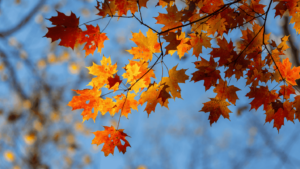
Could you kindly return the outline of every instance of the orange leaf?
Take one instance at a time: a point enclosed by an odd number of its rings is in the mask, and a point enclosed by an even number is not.
[[[74,96],[70,102],[69,101],[68,106],[72,107],[72,110],[83,109],[84,109],[82,113],[83,119],[83,121],[88,120],[91,118],[95,121],[96,117],[97,117],[100,106],[99,107],[100,103],[104,100],[100,97],[101,95],[101,90],[96,89],[98,88],[94,88],[92,89],[76,90],[72,90],[74,91],[78,94],[80,94],[80,96]],[[92,110],[94,109],[94,111],[92,114]]]
[[[117,73],[117,64],[111,65],[111,61],[110,57],[106,58],[107,57],[103,56],[101,61],[101,65],[98,65],[94,63],[93,64],[92,66],[86,68],[89,70],[89,74],[96,76],[98,77],[93,78],[91,82],[88,85],[95,87],[101,88],[102,87],[106,84],[108,84],[108,78],[113,77],[114,74]]]
[[[280,72],[282,77],[291,85],[297,85],[296,80],[300,78],[300,67],[295,67],[291,69],[292,64],[291,63],[289,60],[289,58],[287,58],[283,60],[281,64],[281,62],[276,62],[277,66],[277,68],[275,65],[273,66],[276,71],[278,66],[278,68]],[[281,77],[280,78],[281,80]]]
[[[191,48],[192,47],[188,44],[189,40],[190,39],[185,37],[185,33],[180,31],[179,32],[181,33],[180,36],[176,35],[176,39],[177,39],[176,41],[171,41],[175,43],[176,44],[171,44],[171,43],[165,48],[170,47],[171,49],[171,45],[174,46],[172,45],[177,45],[175,49],[176,50],[170,50],[166,52],[169,52],[172,56],[177,50],[177,55],[178,53],[180,60],[184,55],[184,53],[188,53],[188,52]],[[177,40],[181,43],[177,44]],[[172,31],[170,34],[174,34]]]
[[[201,80],[205,80],[204,81],[205,90],[208,90],[210,87],[215,85],[217,81],[217,80],[221,78],[219,70],[216,70],[217,66],[217,64],[212,57],[211,57],[209,62],[203,58],[201,57],[202,60],[194,63],[197,69],[200,69],[192,74],[193,76],[191,79],[191,81],[197,82]]]
[[[86,42],[86,43],[83,49],[86,50],[85,55],[86,56],[90,54],[93,54],[97,47],[98,49],[97,53],[98,52],[101,53],[101,50],[104,46],[104,44],[103,44],[105,40],[109,40],[105,33],[101,33],[98,24],[95,28],[93,25],[86,25],[87,29],[87,30],[82,32],[81,34],[81,38],[79,43],[81,43],[81,44]]]
[[[294,28],[296,30],[297,34],[300,34],[300,12],[299,14],[300,11],[297,13],[291,18],[290,23],[290,24],[295,23]]]
[[[295,111],[292,106],[293,103],[286,100],[282,105],[282,102],[278,100],[275,101],[277,102],[272,102],[272,108],[274,109],[273,113],[268,113],[266,118],[266,122],[272,122],[270,121],[274,120],[274,126],[272,127],[276,127],[279,133],[279,131],[282,125],[284,125],[284,118],[285,118],[290,121],[294,122],[294,117]]]
[[[202,47],[209,48],[211,47],[211,43],[210,42],[212,38],[208,37],[205,33],[203,33],[199,35],[198,35],[194,33],[190,34],[189,34],[191,38],[190,40],[190,44],[193,49],[193,55],[194,55],[198,58],[200,53],[202,53]]]
[[[281,87],[281,88],[279,92],[279,96],[284,95],[285,100],[286,99],[289,99],[291,94],[296,94],[295,91],[296,90],[292,87],[294,86],[288,85],[289,86],[283,85],[279,87]]]
[[[148,62],[140,61],[134,61],[130,60],[128,65],[127,65],[123,68],[127,71],[122,75],[124,79],[127,79],[127,83],[126,84],[128,83],[132,85],[134,84],[134,86],[130,88],[130,90],[134,90],[136,93],[140,91],[138,90],[142,90],[146,87],[151,83],[151,78],[155,78],[155,75],[153,69],[149,70],[148,66]],[[138,82],[135,82],[139,79],[140,79]],[[143,78],[141,79],[139,78]]]
[[[131,147],[128,141],[126,140],[127,134],[123,132],[124,130],[125,129],[120,129],[116,130],[113,126],[109,127],[108,126],[104,126],[105,131],[98,131],[94,132],[95,137],[92,141],[92,144],[100,145],[100,144],[104,143],[103,147],[101,151],[103,151],[105,156],[107,156],[110,154],[114,155],[114,150],[116,146],[120,152],[125,153],[128,146]],[[121,141],[125,142],[124,143],[123,145]]]
[[[294,101],[293,104],[293,108],[294,106],[296,110],[295,113],[295,119],[298,119],[300,122],[300,96],[298,96],[300,95],[296,96]]]
[[[136,110],[138,110],[137,105],[138,107],[138,102],[136,101],[134,97],[137,96],[133,93],[128,93],[127,98],[126,95],[122,94],[114,96],[114,98],[116,101],[116,103],[112,110],[108,111],[112,114],[119,113],[117,112],[121,111],[121,116],[126,116],[124,117],[128,118],[128,114],[131,113],[131,109]]]
[[[171,98],[171,95],[165,90],[170,86],[165,85],[161,86],[158,86],[154,81],[154,84],[152,84],[148,87],[147,91],[143,92],[140,97],[139,104],[142,105],[146,102],[147,102],[147,104],[145,110],[148,114],[148,118],[152,111],[155,112],[156,105],[159,103],[160,103],[160,105],[165,107],[168,108],[168,101],[167,99]]]
[[[172,28],[179,26],[183,25],[182,24],[180,20],[181,20],[182,14],[183,13],[179,12],[176,6],[177,5],[172,5],[174,6],[167,6],[166,11],[167,9],[167,14],[159,13],[159,16],[157,17],[153,17],[157,20],[156,24],[162,24],[165,26],[160,29],[163,31],[165,31]],[[176,32],[176,30],[180,30],[183,28],[180,28],[169,31],[170,32]]]
[[[162,85],[164,84],[170,87],[166,88],[166,92],[171,92],[172,97],[175,100],[176,97],[181,98],[181,89],[178,84],[179,83],[185,83],[185,81],[189,79],[189,76],[186,75],[185,72],[187,69],[182,69],[177,71],[177,65],[170,70],[169,71],[169,77],[163,77],[160,83],[160,85]]]
[[[97,15],[104,17],[107,15],[111,16],[117,14],[118,16],[127,15],[127,13],[130,9],[130,13],[134,13],[138,11],[138,7],[137,2],[136,0],[104,0],[104,2],[101,2],[101,5],[100,4],[97,0],[97,4],[96,9],[98,9],[99,13]],[[146,7],[147,0],[139,0],[140,2],[140,7]]]
[[[132,33],[133,37],[131,40],[134,41],[137,46],[138,47],[132,47],[132,49],[128,50],[127,50],[130,54],[134,55],[133,59],[141,59],[144,61],[151,61],[153,53],[159,53],[160,51],[160,45],[157,41],[158,38],[156,34],[150,28],[147,33],[147,37],[144,36],[141,32],[141,31],[138,33]]]
[[[217,94],[216,98],[224,99],[228,99],[228,101],[235,105],[236,101],[238,98],[236,94],[237,91],[240,90],[240,89],[232,85],[231,86],[227,86],[227,81],[223,81],[222,79],[219,79],[219,84],[217,84],[216,88],[214,90],[215,94],[216,92]]]
[[[300,12],[299,7],[297,9],[297,3],[300,1],[296,0],[275,0],[272,2],[279,2],[274,9],[276,10],[275,14],[275,18],[278,15],[280,15],[281,18],[285,12],[285,11],[289,10],[289,15],[292,16],[293,16],[297,13],[295,12]]]
[[[212,123],[217,122],[221,114],[224,118],[230,119],[229,118],[229,113],[231,113],[227,106],[231,104],[224,99],[215,98],[211,98],[210,97],[211,101],[202,104],[204,104],[204,105],[202,109],[200,111],[206,112],[210,112],[209,118],[210,122],[210,125],[212,125]]]
[[[278,97],[278,93],[277,95],[276,90],[269,91],[268,86],[264,87],[265,86],[260,86],[260,88],[252,87],[250,87],[250,91],[246,96],[250,98],[254,98],[250,104],[251,104],[251,109],[255,108],[256,110],[262,105],[264,105],[265,108],[269,103],[274,102]]]

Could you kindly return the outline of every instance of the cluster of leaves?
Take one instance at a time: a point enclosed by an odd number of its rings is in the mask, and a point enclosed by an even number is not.
[[[229,105],[235,104],[238,97],[236,93],[241,89],[229,84],[228,79],[235,77],[238,81],[242,76],[247,79],[246,84],[251,90],[246,96],[252,99],[251,108],[257,109],[262,106],[266,113],[266,122],[274,121],[274,126],[279,130],[284,123],[284,118],[293,122],[296,119],[300,120],[300,96],[296,96],[294,100],[290,100],[290,95],[296,93],[292,85],[296,85],[295,80],[300,78],[300,68],[292,68],[288,57],[281,62],[280,57],[288,48],[287,44],[288,36],[283,37],[281,43],[277,44],[270,38],[270,34],[266,34],[266,22],[272,3],[276,3],[275,11],[275,18],[278,14],[281,18],[287,11],[292,18],[290,23],[295,23],[294,29],[299,33],[300,3],[296,0],[270,0],[267,5],[261,4],[260,0],[237,0],[226,3],[222,0],[186,0],[184,9],[178,10],[174,0],[160,0],[156,5],[165,8],[167,12],[158,14],[156,24],[163,24],[161,31],[156,30],[143,22],[141,7],[147,8],[147,0],[104,0],[104,2],[97,2],[98,15],[102,18],[106,17],[131,18],[138,20],[140,24],[149,28],[145,36],[142,32],[132,34],[132,41],[137,45],[126,51],[134,56],[123,68],[125,72],[120,76],[118,75],[117,64],[112,64],[110,57],[103,56],[100,66],[94,63],[88,69],[90,74],[95,76],[88,85],[93,89],[73,90],[78,94],[67,104],[74,109],[82,109],[83,121],[96,118],[99,111],[104,116],[108,111],[112,117],[117,113],[128,118],[128,114],[133,110],[137,110],[138,105],[146,105],[145,111],[150,115],[155,109],[158,104],[168,108],[169,99],[181,98],[181,89],[178,83],[183,83],[190,78],[186,73],[186,69],[177,70],[177,65],[169,70],[167,77],[162,77],[159,82],[154,82],[155,76],[153,67],[159,63],[165,64],[163,60],[168,54],[172,55],[176,52],[180,59],[191,49],[198,60],[203,47],[212,49],[209,61],[201,57],[199,61],[194,62],[197,71],[193,72],[190,80],[196,82],[203,80],[206,91],[214,86],[214,91],[218,95],[206,102],[200,111],[209,113],[210,124],[217,122],[220,116],[229,119]],[[73,48],[75,44],[85,44],[83,49],[86,51],[86,55],[93,54],[97,47],[100,54],[105,42],[108,38],[105,33],[101,32],[99,26],[87,25],[85,32],[80,28],[79,19],[72,12],[69,17],[58,11],[58,15],[50,19],[54,27],[48,28],[48,32],[45,36],[55,41],[61,38],[60,45]],[[122,129],[118,129],[119,123],[117,128],[104,126],[105,130],[94,132],[95,136],[93,143],[98,145],[104,143],[103,149],[105,156],[113,153],[116,145],[120,152],[126,153],[126,147],[130,146]],[[235,46],[230,39],[225,39],[223,34],[229,34],[234,29],[239,29],[242,33],[239,44]],[[280,87],[279,91],[270,89],[261,84],[274,81],[278,82],[284,82]],[[191,33],[187,34],[182,31],[182,27],[189,27]],[[215,39],[219,48],[212,47],[210,42]],[[112,92],[102,94],[102,88],[106,88]],[[219,69],[225,70],[225,77],[221,77]],[[257,24],[259,19],[264,21],[262,25]],[[160,53],[153,61],[154,53]],[[110,98],[106,95],[112,93],[116,94]],[[168,44],[163,46],[161,38]],[[121,144],[122,139],[126,144]],[[248,28],[244,29],[246,23]],[[135,15],[139,12],[139,17]],[[282,101],[279,96],[283,96]]]

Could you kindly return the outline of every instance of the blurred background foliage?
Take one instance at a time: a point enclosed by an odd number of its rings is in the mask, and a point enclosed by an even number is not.
[[[69,48],[59,47],[57,42],[51,43],[50,39],[43,38],[51,24],[45,19],[57,15],[56,10],[69,15],[71,11],[80,17],[80,24],[96,18],[96,0],[0,0],[0,126],[0,168],[6,169],[35,168],[45,169],[50,168],[126,168],[134,169],[161,168],[238,168],[296,168],[300,166],[299,125],[298,121],[293,124],[286,123],[279,133],[269,124],[264,125],[264,115],[261,110],[257,111],[249,111],[248,100],[239,103],[232,110],[231,121],[221,119],[210,128],[207,114],[198,112],[211,92],[204,93],[203,84],[198,83],[188,87],[183,85],[182,88],[198,89],[201,85],[201,92],[197,91],[194,96],[188,96],[192,93],[183,94],[184,99],[188,97],[197,98],[192,102],[186,102],[178,100],[170,106],[170,110],[160,108],[148,118],[146,113],[139,107],[140,112],[130,116],[128,121],[124,119],[121,126],[130,137],[129,141],[132,147],[124,155],[117,152],[112,156],[105,158],[100,147],[90,144],[93,137],[92,131],[102,130],[104,125],[116,125],[118,119],[107,116],[99,116],[95,123],[90,121],[86,123],[81,122],[81,111],[71,111],[67,104],[75,93],[70,89],[83,89],[91,78],[85,67],[90,66],[92,62],[98,63],[102,57],[99,53],[85,58],[81,46],[77,46],[73,51]],[[124,21],[118,22],[116,18],[110,23],[108,33],[110,45],[105,46],[104,55],[112,57],[113,63],[117,62],[119,68],[124,65],[126,61],[130,56],[125,50],[130,48],[129,40],[131,36],[130,31],[137,32],[140,28],[138,22]],[[279,42],[281,35],[290,35],[291,25],[287,25],[289,18],[286,16],[279,20],[274,20],[271,24],[276,24],[278,29],[274,34]],[[299,43],[295,37],[291,36],[288,56],[294,59],[294,64],[299,66]],[[143,8],[143,15],[150,17],[154,7],[147,9]],[[108,20],[95,22],[102,28],[108,24]],[[181,62],[191,64],[191,57],[186,56]],[[156,1],[149,1],[148,6],[154,6]],[[180,60],[173,55],[174,64]],[[175,1],[180,5],[181,1]]]

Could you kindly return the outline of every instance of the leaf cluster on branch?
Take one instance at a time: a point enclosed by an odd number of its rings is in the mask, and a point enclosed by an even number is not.
[[[181,89],[178,83],[184,83],[188,80],[196,82],[204,81],[205,91],[214,86],[214,92],[218,94],[203,105],[202,111],[209,114],[210,124],[217,122],[220,116],[229,119],[229,105],[235,104],[239,96],[235,93],[241,89],[229,84],[231,78],[239,79],[244,76],[247,80],[245,85],[250,88],[250,92],[245,95],[251,99],[251,109],[257,109],[262,106],[266,114],[266,122],[274,121],[274,126],[279,130],[284,123],[284,118],[293,122],[297,119],[300,120],[300,95],[291,100],[290,95],[296,93],[292,85],[296,85],[295,80],[300,78],[300,67],[292,68],[288,57],[281,61],[281,57],[289,47],[287,46],[288,36],[282,37],[281,43],[277,44],[270,38],[270,34],[266,34],[267,20],[272,4],[275,3],[275,17],[281,17],[287,12],[292,18],[290,23],[295,23],[294,27],[297,33],[300,33],[300,2],[296,0],[270,0],[266,5],[258,0],[237,0],[233,1],[213,0],[185,0],[185,8],[179,11],[174,0],[159,0],[156,6],[160,6],[166,9],[166,13],[158,13],[156,24],[163,24],[162,30],[157,30],[148,25],[143,21],[142,10],[146,10],[148,0],[104,0],[104,2],[98,2],[96,7],[99,12],[100,19],[108,17],[121,19],[135,19],[142,25],[149,28],[145,35],[141,32],[132,33],[132,41],[137,45],[126,51],[133,56],[129,63],[123,67],[125,71],[122,75],[118,74],[117,64],[111,62],[110,57],[103,56],[100,64],[93,63],[88,69],[90,74],[94,76],[89,84],[93,88],[81,90],[73,90],[78,94],[67,104],[74,109],[82,109],[83,121],[96,118],[99,111],[104,116],[107,112],[112,116],[120,112],[117,128],[104,126],[105,130],[94,132],[95,137],[92,143],[98,145],[104,143],[102,150],[106,156],[114,153],[114,147],[118,147],[119,151],[125,153],[126,149],[130,145],[125,138],[127,136],[119,126],[121,116],[128,118],[128,114],[133,110],[137,110],[138,105],[146,105],[145,110],[149,116],[155,109],[158,104],[168,108],[169,99],[181,98]],[[69,17],[58,11],[58,15],[48,19],[56,26],[49,28],[45,36],[55,41],[61,39],[59,45],[73,48],[77,44],[83,44],[86,56],[93,53],[96,49],[100,54],[105,41],[109,40],[104,30],[100,31],[100,26],[86,25],[86,30],[80,29],[79,20],[72,12]],[[163,58],[176,53],[181,59],[190,49],[198,61],[194,62],[196,70],[191,76],[186,75],[186,69],[177,70],[177,65],[169,70]],[[226,34],[230,35],[233,29],[240,29],[242,34],[238,46],[222,35]],[[153,69],[160,62],[168,71],[168,75],[157,80]],[[275,81],[281,84],[280,90],[270,90],[265,83]],[[202,52],[203,47],[212,49],[209,60],[199,57]],[[218,48],[212,47],[211,40],[216,40]],[[103,88],[112,91],[108,93],[102,93]],[[220,70],[225,70],[225,76],[221,77]],[[183,32],[184,27],[188,29],[190,33]],[[264,21],[260,26],[258,20]],[[162,38],[167,44],[162,44]],[[126,143],[121,145],[121,140]],[[246,23],[248,28],[244,30]]]

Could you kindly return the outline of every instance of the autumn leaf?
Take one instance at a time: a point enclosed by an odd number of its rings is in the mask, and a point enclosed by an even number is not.
[[[138,5],[136,0],[103,0],[105,1],[100,3],[98,0],[96,8],[99,12],[97,15],[104,17],[107,15],[111,16],[116,14],[117,16],[127,15],[128,10],[129,11],[132,13],[134,13],[138,11]],[[139,0],[140,4],[140,7],[146,7],[146,4],[148,0]]]
[[[93,54],[97,47],[98,49],[97,53],[98,52],[101,53],[101,50],[104,46],[104,42],[105,40],[109,40],[105,33],[101,33],[98,24],[95,28],[93,25],[86,25],[87,29],[87,30],[82,32],[81,35],[79,43],[83,44],[83,43],[87,42],[86,43],[83,49],[86,50],[85,55],[86,56],[90,54]]]
[[[228,101],[235,105],[236,101],[238,98],[236,94],[236,92],[240,90],[240,89],[232,85],[231,86],[227,86],[227,81],[223,81],[222,79],[219,79],[219,84],[217,84],[215,89],[214,90],[215,93],[217,93],[216,98],[224,99],[228,99]]]
[[[104,55],[101,61],[101,65],[98,65],[94,63],[93,64],[92,66],[86,68],[89,70],[89,74],[96,76],[98,77],[94,77],[92,80],[88,85],[95,87],[101,88],[102,87],[106,84],[109,83],[108,78],[113,77],[114,74],[117,73],[117,64],[112,65],[110,57],[106,58]]]
[[[122,77],[127,80],[126,84],[128,83],[133,86],[130,87],[130,90],[134,90],[136,93],[148,86],[151,82],[151,78],[155,78],[155,75],[153,69],[149,69],[148,66],[148,62],[140,61],[132,61],[132,60],[123,68],[127,71],[124,73],[123,73]]]
[[[242,30],[243,37],[242,35],[241,39],[242,37],[242,42],[240,48],[241,52],[242,51],[245,49],[248,49],[246,50],[245,50],[245,54],[251,53],[255,51],[261,51],[262,49],[262,42],[264,39],[264,44],[269,44],[268,39],[269,41],[270,34],[266,35],[264,35],[264,31],[262,31],[263,26],[262,28],[259,24],[254,23],[253,27],[253,31],[247,28],[247,30]]]
[[[203,13],[213,13],[213,12],[218,10],[220,7],[220,6],[224,5],[224,4],[223,0],[205,0],[201,2],[200,0],[201,4],[202,2],[201,6],[201,10],[199,10]]]
[[[299,119],[297,120],[300,121],[300,96],[298,96],[300,95],[296,96],[294,102],[293,101],[293,106],[295,109],[295,119]]]
[[[168,108],[168,101],[167,99],[171,98],[171,95],[166,91],[169,86],[165,85],[160,86],[154,82],[154,83],[149,86],[147,90],[148,91],[143,92],[140,97],[139,104],[142,105],[146,102],[148,102],[144,111],[146,111],[148,112],[148,118],[152,111],[155,112],[156,105],[159,103],[160,105],[165,107]]]
[[[294,27],[292,27],[296,30],[297,34],[300,34],[300,12],[299,14],[300,11],[297,13],[291,18],[290,23],[291,24],[295,23]]]
[[[273,113],[268,113],[266,118],[266,122],[272,122],[270,121],[274,120],[274,126],[272,127],[276,127],[279,133],[279,131],[282,125],[284,125],[284,118],[285,118],[290,121],[294,122],[294,117],[295,111],[292,106],[293,102],[289,102],[287,99],[282,105],[282,102],[278,100],[275,101],[277,102],[272,102],[272,106],[274,110]]]
[[[132,49],[128,50],[127,50],[130,54],[134,55],[133,59],[142,59],[143,61],[147,61],[152,60],[153,53],[159,53],[160,51],[160,43],[157,42],[158,37],[157,36],[151,29],[149,29],[146,37],[140,32],[138,33],[133,33],[133,38],[130,40],[134,41],[137,46],[138,47],[132,47]]]
[[[202,109],[199,111],[202,111],[206,113],[208,112],[210,113],[209,117],[210,123],[211,126],[213,124],[211,123],[217,122],[219,118],[221,115],[225,118],[229,119],[229,113],[231,113],[227,106],[231,104],[227,102],[226,101],[225,99],[215,98],[210,98],[211,101],[202,104],[204,104],[204,105]]]
[[[175,100],[176,96],[178,98],[181,98],[181,89],[178,84],[179,83],[185,83],[185,81],[189,79],[189,75],[188,77],[185,73],[187,69],[182,69],[177,71],[177,65],[170,70],[169,71],[169,77],[163,77],[160,83],[160,85],[164,85],[163,84],[168,86],[165,91],[171,93],[173,99]]]
[[[125,153],[127,147],[131,147],[129,143],[126,139],[125,137],[128,137],[128,135],[122,131],[124,131],[124,129],[120,129],[116,130],[113,126],[109,127],[108,126],[104,126],[105,131],[98,131],[94,132],[95,137],[92,141],[92,145],[93,144],[99,145],[104,143],[103,148],[100,150],[103,151],[105,156],[107,156],[110,154],[114,155],[114,150],[116,146],[120,152]],[[124,142],[124,144],[121,143]]]
[[[182,16],[182,13],[179,12],[176,6],[177,5],[172,5],[174,6],[167,6],[166,11],[167,9],[167,14],[159,13],[159,16],[157,17],[153,17],[157,20],[156,24],[161,24],[165,25],[160,29],[163,31],[165,31],[172,28],[179,27],[178,30],[182,30],[181,29],[179,26],[183,25],[182,24],[180,20]],[[174,32],[177,30],[175,29],[170,31],[168,32]]]
[[[163,38],[168,42],[170,43],[165,47],[166,50],[165,55],[170,54],[172,55],[175,51],[176,53],[177,47],[181,42],[181,40],[178,40],[178,36],[182,35],[181,34],[181,31],[179,30],[178,32],[174,33],[175,32],[171,32],[169,33],[164,35]]]
[[[136,95],[137,94],[131,93],[126,94],[128,95],[122,94],[120,94],[113,97],[116,101],[115,106],[110,110],[108,111],[112,114],[119,113],[117,112],[121,111],[121,116],[126,116],[124,117],[128,118],[128,114],[131,113],[131,110],[138,110],[137,105],[138,107],[138,101],[135,99]]]
[[[220,14],[216,16],[211,19],[208,20],[207,23],[209,25],[209,29],[207,30],[207,34],[210,35],[215,35],[213,34],[218,33],[221,37],[223,34],[223,32],[226,32],[226,25],[228,24],[225,19],[226,18],[221,18],[221,15]]]
[[[289,58],[287,58],[283,60],[281,64],[281,62],[276,62],[277,68],[275,65],[273,66],[276,71],[278,66],[278,68],[280,73],[283,78],[291,85],[297,85],[296,80],[300,78],[300,67],[294,67],[291,69],[292,64],[289,60]],[[281,80],[281,77],[280,78]]]
[[[114,0],[103,0],[105,1],[100,3],[98,0],[97,0],[97,4],[96,8],[99,12],[96,14],[103,17],[106,17],[108,15],[110,16],[115,15],[116,11],[116,7],[115,2]]]
[[[279,87],[281,88],[279,92],[279,96],[282,96],[283,95],[285,99],[289,99],[291,94],[296,94],[295,91],[296,90],[292,87],[294,86],[288,85],[289,86],[283,85]]]
[[[269,103],[274,102],[278,97],[278,93],[277,95],[276,90],[269,91],[268,86],[264,87],[265,86],[261,86],[258,88],[254,87],[250,87],[250,91],[246,96],[250,98],[254,98],[250,104],[251,104],[251,109],[255,108],[256,110],[262,105],[264,105],[266,107]]]
[[[200,53],[202,53],[202,47],[209,48],[211,47],[211,43],[210,42],[212,38],[208,37],[205,33],[198,35],[194,33],[188,35],[191,37],[190,42],[190,44],[193,49],[193,55],[194,55],[198,58]]]
[[[211,56],[210,61],[208,61],[201,57],[202,60],[194,63],[197,69],[198,69],[196,72],[192,73],[193,77],[192,76],[191,81],[197,82],[203,80],[204,80],[205,91],[206,89],[207,91],[210,87],[215,85],[217,81],[217,80],[221,78],[220,73],[220,71],[216,69],[218,65],[217,64]]]
[[[279,15],[282,17],[285,12],[285,11],[289,10],[289,15],[292,16],[293,16],[297,13],[295,12],[299,12],[300,9],[298,8],[297,7],[297,3],[300,1],[296,0],[275,0],[272,2],[279,2],[274,9],[276,10],[275,14],[275,18],[278,14]]]
[[[232,60],[238,57],[236,50],[235,52],[234,50],[234,46],[232,41],[229,42],[229,44],[225,38],[221,38],[223,39],[217,39],[217,42],[220,47],[221,48],[212,48],[212,51],[210,53],[213,58],[219,58],[219,66],[222,66],[227,64],[231,62],[229,61]]]
[[[76,90],[72,90],[74,91],[78,94],[81,94],[78,96],[74,96],[70,102],[69,101],[68,106],[72,107],[72,110],[83,109],[84,109],[82,113],[83,119],[83,121],[88,120],[91,118],[95,121],[96,118],[98,114],[99,108],[100,108],[99,105],[102,101],[103,99],[99,96],[101,96],[101,90],[96,89],[98,88],[94,88],[92,89]],[[94,109],[94,112],[91,111]]]
[[[50,38],[51,38],[52,42],[61,39],[59,45],[67,47],[71,47],[73,50],[78,38],[80,37],[82,30],[78,27],[79,23],[79,18],[77,18],[75,14],[71,12],[71,14],[70,16],[66,16],[66,15],[62,13],[57,11],[58,15],[59,16],[53,17],[52,17],[49,19],[55,27],[52,27],[48,28],[48,31],[45,37]]]
[[[119,88],[119,86],[122,82],[123,81],[119,79],[121,78],[116,74],[115,73],[114,77],[109,77],[108,80],[108,85],[109,87],[107,88],[112,89],[115,91],[117,91]]]
[[[171,48],[171,45],[176,45],[176,49],[175,50],[171,50],[167,51],[172,55],[177,51],[177,53],[180,59],[184,56],[185,53],[189,53],[188,52],[191,48],[191,47],[188,43],[190,39],[185,37],[185,33],[180,31],[181,32],[180,36],[176,35],[176,40],[178,40],[179,42],[179,44],[172,44],[170,42],[169,46],[165,47],[167,48],[167,47]],[[175,41],[171,41],[173,42]],[[176,43],[176,41],[175,42]]]

